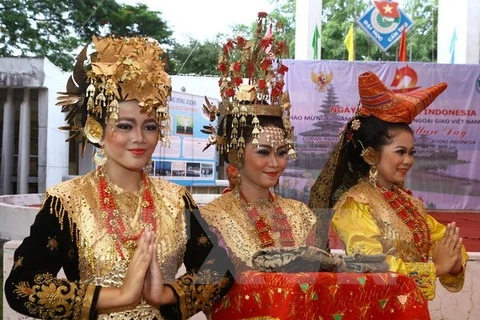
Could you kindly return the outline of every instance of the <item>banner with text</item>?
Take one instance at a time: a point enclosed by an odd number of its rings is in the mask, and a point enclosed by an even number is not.
[[[415,135],[415,164],[407,178],[406,185],[417,197],[421,198],[429,209],[447,209],[480,210],[480,111],[480,65],[457,65],[395,62],[387,63],[381,62],[305,61],[286,60],[289,70],[286,81],[292,104],[291,119],[295,127],[297,159],[290,162],[282,180],[281,191],[284,195],[308,202],[310,188],[338,140],[338,136],[347,121],[352,118],[358,106],[359,100],[357,82],[358,75],[366,71],[374,71],[393,92],[404,92],[428,87],[441,82],[447,82],[448,88],[427,109],[417,116],[411,126]]]
[[[172,92],[170,104],[171,126],[170,147],[162,147],[159,143],[152,157],[153,162],[152,175],[160,177],[185,186],[192,186],[199,185],[204,186],[215,185],[216,173],[216,161],[215,146],[211,147],[203,151],[208,142],[208,135],[202,132],[203,126],[209,125],[209,118],[203,111],[202,107],[205,102],[205,97],[178,92]],[[208,98],[211,103],[218,106],[218,99]]]

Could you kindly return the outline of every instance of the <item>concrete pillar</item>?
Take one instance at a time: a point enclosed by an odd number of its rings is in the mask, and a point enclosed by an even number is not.
[[[467,64],[480,64],[480,54],[479,50],[480,44],[480,1],[476,0],[439,0],[438,20],[437,47],[438,63],[444,63]]]
[[[321,59],[321,38],[322,8],[323,0],[296,0],[296,19],[295,42],[295,60],[309,60],[313,59],[313,50],[312,43],[315,27],[316,24],[320,35],[318,42],[318,59]]]
[[[38,186],[37,193],[44,193],[46,189],[46,177],[47,155],[48,121],[48,89],[40,88],[38,91]]]
[[[14,150],[15,124],[15,116],[14,93],[12,88],[7,88],[7,97],[4,104],[2,138],[2,146],[1,155],[2,153],[1,169],[0,194],[4,195],[8,194],[12,194],[13,190],[12,185]]]
[[[17,194],[27,194],[29,190],[28,185],[30,161],[30,141],[31,117],[30,92],[30,88],[24,88],[24,93],[23,100],[20,106],[19,136],[18,146],[19,144],[18,153],[17,176]]]

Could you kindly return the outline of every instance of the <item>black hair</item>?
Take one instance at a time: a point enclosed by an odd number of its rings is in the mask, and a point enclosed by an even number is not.
[[[231,136],[233,116],[229,115],[222,118],[219,123],[218,127],[217,136],[224,136],[224,132],[229,142]],[[260,126],[264,127],[271,126],[280,128],[285,131],[285,129],[282,118],[275,116],[257,116]],[[254,127],[252,124],[253,116],[249,115],[246,118],[246,126],[242,127],[243,128],[238,127],[238,138],[243,132],[243,136],[246,144],[253,140],[252,133]],[[229,163],[228,156],[224,153],[224,161]]]
[[[391,143],[393,138],[400,132],[409,132],[413,134],[411,127],[406,123],[392,123],[384,121],[374,116],[369,116],[367,117],[356,117],[360,122],[360,126],[357,131],[352,129],[352,120],[347,125],[346,135],[347,134],[351,133],[351,139],[347,145],[347,157],[350,169],[360,177],[366,175],[369,171],[370,167],[361,156],[361,152],[369,146],[380,153],[383,147]]]

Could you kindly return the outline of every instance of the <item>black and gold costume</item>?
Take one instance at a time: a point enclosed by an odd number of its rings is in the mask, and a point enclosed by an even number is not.
[[[59,184],[49,189],[29,235],[15,252],[13,268],[5,284],[5,295],[11,307],[21,313],[35,318],[54,319],[185,319],[200,311],[208,312],[211,305],[229,289],[232,283],[233,268],[224,250],[218,247],[216,236],[210,232],[188,191],[183,187],[161,180],[148,177],[148,183],[155,205],[157,228],[158,258],[164,282],[172,288],[177,299],[177,304],[162,306],[159,311],[142,300],[137,306],[100,313],[96,309],[96,303],[101,286],[121,286],[126,274],[129,258],[121,259],[114,238],[107,230],[100,206],[97,186],[99,170]],[[134,230],[141,230],[142,226],[135,223],[133,217],[139,205],[139,192],[128,192],[110,184],[118,209],[125,217],[125,225]],[[187,270],[187,274],[175,279],[175,275],[183,262]],[[62,267],[67,279],[57,279],[56,275]],[[123,243],[121,250],[127,258],[131,251]]]

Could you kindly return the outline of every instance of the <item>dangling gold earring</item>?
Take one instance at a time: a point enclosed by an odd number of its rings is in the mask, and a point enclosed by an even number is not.
[[[148,163],[146,164],[144,168],[144,172],[148,175],[150,174],[153,167],[153,161],[150,159]]]
[[[238,188],[239,190],[241,183],[241,175],[242,174],[238,173],[237,178],[237,184],[235,188],[237,189]]]
[[[95,152],[94,157],[94,162],[97,167],[102,166],[104,165],[107,160],[107,156],[103,147],[99,147]]]
[[[377,183],[378,175],[378,170],[375,164],[370,167],[369,174],[369,182],[374,185],[378,184]]]

